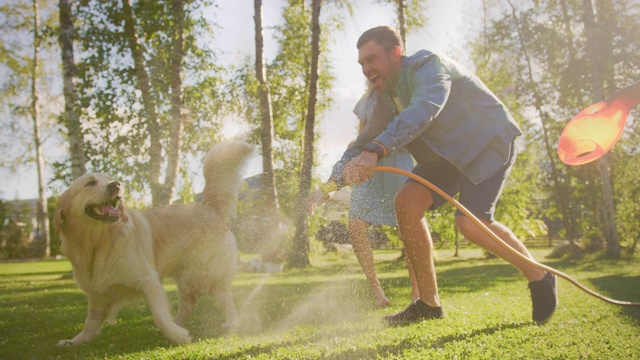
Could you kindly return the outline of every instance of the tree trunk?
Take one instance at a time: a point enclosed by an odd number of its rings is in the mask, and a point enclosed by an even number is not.
[[[265,72],[263,28],[262,19],[262,0],[254,0],[255,47],[255,68],[260,106],[261,129],[260,138],[263,166],[261,195],[258,205],[266,216],[266,220],[259,225],[264,228],[264,237],[260,247],[262,255],[272,253],[281,244],[279,206],[273,160],[273,149],[272,145],[274,133],[272,107],[269,88]]]
[[[34,21],[33,34],[33,53],[31,95],[32,95],[31,113],[34,127],[34,135],[35,157],[37,166],[38,178],[38,199],[36,207],[37,217],[37,227],[38,257],[50,257],[49,225],[47,209],[47,200],[44,193],[44,159],[41,144],[41,139],[39,123],[39,98],[37,88],[37,84],[39,53],[40,40],[39,25],[39,13],[37,0],[33,0]]]
[[[146,70],[144,56],[142,47],[138,41],[133,13],[129,0],[122,0],[124,20],[124,34],[131,50],[134,63],[135,76],[137,77],[138,88],[141,92],[143,105],[146,116],[146,123],[150,141],[149,154],[150,158],[149,163],[148,178],[151,189],[152,199],[153,206],[165,205],[161,201],[162,184],[159,182],[162,159],[162,152],[160,138],[161,134],[159,120],[156,108],[156,104],[152,92],[149,77]]]
[[[592,89],[592,101],[595,103],[605,99],[604,83],[607,51],[604,42],[608,40],[607,35],[600,25],[604,22],[607,15],[605,9],[601,9],[600,20],[600,24],[596,23],[592,0],[584,0],[583,3],[585,29],[587,41],[587,54],[590,62]],[[615,222],[615,210],[614,193],[611,178],[608,154],[597,160],[597,166],[600,178],[602,193],[602,232],[607,244],[607,248],[606,253],[608,257],[615,258],[620,258],[620,247]]]
[[[317,90],[319,79],[320,31],[319,19],[321,7],[321,0],[312,0],[312,29],[311,42],[312,52],[310,68],[309,87],[309,96],[304,131],[303,157],[302,161],[299,192],[298,194],[295,226],[296,226],[293,248],[290,254],[289,262],[291,266],[298,267],[304,267],[309,265],[309,259],[308,255],[309,245],[308,223],[306,213],[304,206],[306,198],[308,197],[311,185],[311,174],[313,162],[314,142],[315,112],[315,108],[317,100]]]
[[[77,96],[75,84],[74,37],[74,29],[72,9],[71,4],[69,0],[59,0],[60,33],[59,38],[63,72],[63,89],[65,104],[65,109],[63,117],[63,123],[67,129],[67,135],[69,143],[69,152],[71,160],[71,175],[74,180],[86,172],[85,164],[86,160],[84,148],[84,140],[79,117]]]
[[[275,222],[279,222],[278,217],[279,207],[273,162],[273,154],[272,145],[274,129],[273,124],[272,108],[268,84],[266,78],[264,60],[264,47],[262,17],[262,0],[254,0],[255,40],[256,47],[255,60],[255,65],[256,77],[259,84],[259,89],[261,125],[261,139],[263,174],[262,173],[263,192],[266,214],[275,215]]]
[[[174,196],[178,175],[180,158],[181,138],[183,126],[183,107],[182,84],[182,65],[184,54],[183,44],[184,42],[184,10],[182,0],[174,0],[171,2],[172,12],[174,17],[173,26],[173,50],[171,54],[171,61],[170,65],[171,77],[171,127],[168,152],[167,155],[167,171],[163,185],[158,185],[159,188],[158,197],[154,202],[159,205],[166,205],[171,203]]]

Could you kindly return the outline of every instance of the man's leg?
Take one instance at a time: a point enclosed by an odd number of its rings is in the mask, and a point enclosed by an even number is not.
[[[440,307],[433,255],[433,244],[424,215],[425,211],[434,203],[431,192],[423,186],[414,182],[407,182],[400,190],[396,196],[395,201],[396,216],[398,223],[398,231],[405,248],[405,255],[408,259],[407,263],[414,275],[419,297],[424,303],[432,307]]]
[[[546,272],[528,263],[509,251],[499,244],[470,219],[466,216],[456,215],[456,225],[463,235],[469,240],[498,256],[518,268],[525,276],[530,281],[542,280]],[[524,245],[515,235],[512,231],[502,224],[496,221],[491,221],[484,219],[479,219],[500,238],[514,249],[532,260],[533,258]]]
[[[412,290],[412,302],[414,302],[420,298],[418,290],[418,287],[415,275],[413,272],[413,268],[411,267],[410,260],[406,254],[406,251],[405,254],[405,260],[409,274],[410,281]]]
[[[404,244],[410,276],[415,277],[415,282],[420,299],[415,300],[404,310],[396,314],[387,316],[383,320],[389,325],[402,325],[428,319],[437,319],[443,317],[443,311],[439,301],[433,256],[433,244],[424,215],[425,210],[434,202],[430,191],[418,184],[409,181],[401,189],[396,196],[395,201],[396,215],[400,237]]]
[[[556,276],[532,265],[509,251],[499,244],[490,236],[485,233],[480,227],[464,216],[457,214],[456,219],[457,226],[466,238],[488,250],[517,267],[528,279],[532,302],[532,317],[534,321],[541,323],[548,321],[555,311],[558,303]],[[529,258],[534,259],[525,247],[507,227],[497,222],[491,222],[483,218],[482,222],[486,225],[499,237],[514,249]]]
[[[532,303],[532,319],[537,322],[545,322],[552,316],[556,309],[558,301],[557,296],[557,284],[555,275],[538,268],[517,256],[499,244],[470,219],[457,212],[456,217],[456,224],[465,237],[471,241],[490,251],[518,268],[529,281]],[[509,228],[493,220],[494,207],[500,196],[505,181],[515,160],[515,152],[508,162],[493,176],[478,184],[473,184],[465,178],[462,183],[459,200],[463,204],[500,238],[516,251],[528,258],[534,259],[524,245],[517,238]]]
[[[386,297],[377,276],[371,245],[367,236],[367,229],[370,224],[365,221],[354,218],[349,218],[348,230],[353,248],[365,275],[369,282],[376,304],[381,307],[389,305],[389,301]]]

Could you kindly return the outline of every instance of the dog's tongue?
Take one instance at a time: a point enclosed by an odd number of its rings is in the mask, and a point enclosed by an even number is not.
[[[102,215],[115,216],[120,216],[121,214],[120,210],[117,209],[110,205],[106,204],[104,204],[98,209],[100,214]]]

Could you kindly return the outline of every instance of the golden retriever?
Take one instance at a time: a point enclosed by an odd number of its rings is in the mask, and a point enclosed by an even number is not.
[[[236,273],[236,244],[234,235],[230,232],[228,222],[235,211],[243,166],[255,148],[251,145],[238,141],[225,141],[213,146],[205,158],[203,169],[205,184],[201,203],[186,205],[173,205],[145,210],[125,209],[123,202],[123,185],[105,174],[89,173],[78,178],[60,197],[54,216],[54,224],[62,239],[62,252],[71,262],[76,283],[88,296],[88,312],[82,331],[72,339],[59,341],[59,345],[75,345],[90,341],[96,337],[105,321],[113,322],[118,312],[126,302],[142,295],[146,298],[155,324],[168,339],[177,344],[191,342],[190,334],[183,328],[200,295],[212,295],[222,307],[225,315],[225,327],[237,326],[237,316],[230,285]],[[169,300],[161,283],[162,277],[171,277],[178,283],[179,307],[174,323],[171,316]]]

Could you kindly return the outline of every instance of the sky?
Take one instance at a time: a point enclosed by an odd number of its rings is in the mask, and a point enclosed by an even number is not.
[[[354,15],[345,17],[344,31],[334,31],[334,39],[330,57],[334,68],[336,80],[333,87],[334,106],[318,119],[320,139],[317,145],[320,162],[313,172],[325,181],[333,164],[337,161],[349,142],[356,137],[358,121],[351,111],[363,92],[365,83],[357,58],[356,42],[361,33],[376,25],[395,25],[395,13],[392,6],[373,0],[358,0],[350,2],[354,5]],[[407,55],[423,48],[453,56],[465,64],[464,50],[466,26],[472,18],[474,0],[427,0],[426,26],[409,34],[407,38]],[[217,46],[222,53],[219,58],[221,62],[234,63],[254,54],[253,0],[220,1],[215,18],[220,27]],[[16,173],[9,172],[5,169],[0,169],[0,197],[7,200],[37,198],[37,171],[33,163]],[[270,28],[282,22],[281,13],[285,2],[281,0],[263,0],[263,19],[266,62],[270,61],[277,51]],[[223,126],[224,135],[228,137],[241,137],[245,128],[227,121]],[[252,159],[247,170],[247,177],[261,172],[261,159],[257,156]],[[195,190],[200,191],[203,183],[198,176],[194,179]],[[59,149],[61,144],[48,144],[48,149]],[[45,173],[46,181],[51,178],[52,172],[50,168]],[[55,195],[49,190],[45,190],[47,196]]]

